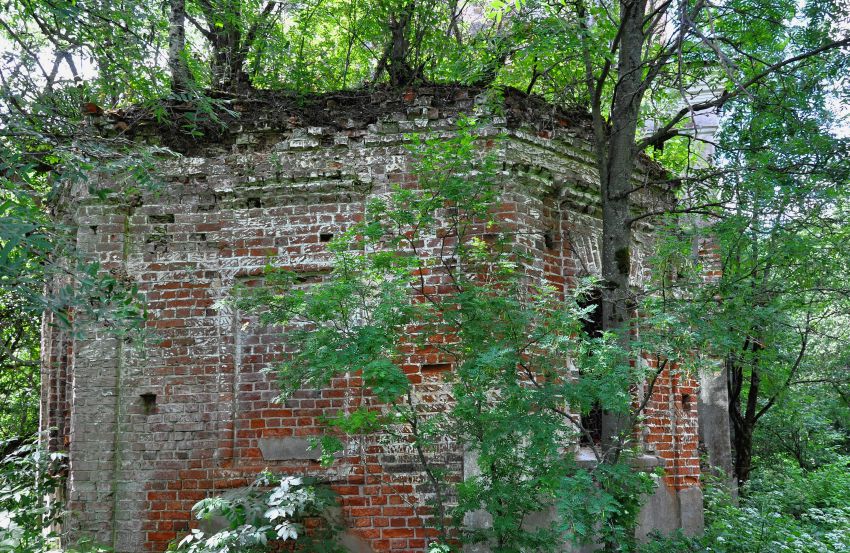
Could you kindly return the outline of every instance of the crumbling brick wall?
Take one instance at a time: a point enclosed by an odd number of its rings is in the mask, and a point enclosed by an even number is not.
[[[330,268],[326,241],[363,215],[364,200],[396,183],[415,185],[406,133],[451,134],[461,113],[487,113],[483,136],[505,134],[495,145],[509,185],[501,199],[498,218],[519,230],[516,244],[528,257],[527,274],[565,291],[579,275],[599,274],[601,228],[598,193],[587,119],[509,91],[505,97],[487,105],[481,90],[467,87],[430,87],[404,93],[343,94],[281,104],[267,97],[231,105],[243,113],[212,141],[179,142],[186,156],[158,164],[159,187],[136,194],[112,194],[106,202],[89,191],[111,181],[76,187],[67,198],[67,215],[76,227],[78,252],[137,284],[147,303],[156,344],[140,349],[96,328],[81,337],[46,326],[42,427],[51,429],[50,448],[67,449],[71,458],[65,496],[71,513],[64,529],[68,539],[88,535],[122,553],[160,552],[189,528],[191,505],[204,497],[247,484],[262,469],[320,476],[334,482],[350,530],[346,542],[356,551],[423,551],[426,544],[426,489],[404,444],[355,443],[330,469],[321,468],[306,444],[319,428],[319,416],[346,406],[355,377],[336,380],[328,389],[301,391],[283,405],[272,402],[278,393],[274,377],[263,372],[287,345],[277,330],[250,325],[250,317],[224,302],[236,284],[257,281],[269,259],[300,274],[306,286]],[[695,381],[664,372],[647,412],[649,453],[668,472],[664,485],[644,516],[643,526],[666,528],[690,524],[682,514],[680,491],[698,489],[699,468],[696,445]],[[441,361],[434,353],[413,351],[405,370],[417,393],[439,397]],[[652,228],[638,227],[631,274],[638,284],[646,275]],[[671,202],[670,191],[654,188],[636,196],[646,209]],[[463,454],[447,443],[441,462],[463,477]],[[136,140],[166,141],[156,127],[136,124]],[[655,168],[644,162],[639,177]]]

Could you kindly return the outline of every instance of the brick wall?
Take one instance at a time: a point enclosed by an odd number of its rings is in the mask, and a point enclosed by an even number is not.
[[[325,99],[324,110],[304,111],[242,106],[243,114],[217,142],[197,142],[179,159],[164,159],[158,169],[161,186],[138,197],[115,194],[106,203],[79,186],[67,199],[81,254],[132,280],[144,295],[150,312],[149,330],[157,335],[155,344],[139,349],[96,329],[76,338],[53,329],[45,333],[42,426],[54,428],[48,445],[71,453],[66,503],[72,512],[64,528],[68,539],[88,535],[124,553],[159,552],[190,527],[190,506],[206,496],[248,484],[260,469],[316,475],[334,482],[350,529],[348,543],[362,551],[423,551],[428,536],[426,500],[431,491],[412,467],[416,461],[407,443],[353,442],[332,469],[322,469],[305,444],[318,430],[318,416],[363,401],[352,393],[357,377],[336,379],[328,389],[301,391],[283,405],[272,401],[278,394],[273,376],[260,371],[274,362],[286,346],[279,329],[258,327],[247,315],[222,302],[237,283],[256,283],[270,259],[299,273],[305,285],[320,279],[330,265],[325,242],[361,216],[365,199],[395,183],[415,185],[406,144],[409,132],[451,133],[460,114],[488,110],[477,89],[433,87],[406,93],[348,98],[371,106],[372,120],[353,120],[335,98]],[[506,184],[497,216],[504,226],[519,230],[515,244],[530,260],[525,269],[530,277],[566,290],[577,276],[599,273],[599,206],[587,120],[515,94],[504,98],[502,115],[490,116],[484,136],[505,133],[506,139],[491,143],[503,162]],[[660,378],[649,410],[647,444],[663,461],[670,490],[696,486],[699,474],[695,443],[696,414],[695,383],[668,371]],[[433,351],[411,351],[404,368],[419,398],[436,406],[447,399],[439,380],[444,361]],[[638,283],[644,278],[652,228],[639,227],[631,272]],[[463,455],[447,441],[436,459],[460,479],[463,475]],[[670,202],[669,191],[648,189],[636,198],[639,203]],[[158,130],[140,125],[137,140],[160,140]],[[432,273],[425,282],[438,288],[442,276]],[[103,176],[96,185],[117,187]],[[644,163],[639,171],[656,170]]]

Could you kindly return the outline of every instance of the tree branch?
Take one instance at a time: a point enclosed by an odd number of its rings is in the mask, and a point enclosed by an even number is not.
[[[715,108],[720,108],[728,101],[735,98],[754,85],[760,82],[767,77],[783,68],[829,51],[850,45],[850,37],[834,41],[817,48],[778,62],[768,67],[747,81],[739,85],[736,91],[723,91],[719,97],[687,107],[681,109],[662,127],[652,134],[639,141],[636,146],[637,151],[641,151],[650,146],[656,146],[675,135],[674,127],[691,112],[695,113]]]

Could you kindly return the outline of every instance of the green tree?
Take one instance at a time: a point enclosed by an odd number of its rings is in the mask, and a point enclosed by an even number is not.
[[[133,290],[126,289],[114,275],[101,274],[97,266],[74,255],[56,200],[95,167],[135,180],[140,187],[149,182],[151,150],[134,149],[122,137],[103,138],[93,116],[103,110],[93,101],[115,96],[117,84],[132,82],[149,86],[158,79],[155,72],[129,74],[125,71],[150,54],[136,29],[129,28],[132,12],[104,5],[50,4],[22,1],[3,5],[0,29],[4,51],[0,65],[0,321],[0,391],[4,400],[0,423],[0,434],[5,440],[17,436],[27,440],[38,425],[39,351],[42,312],[54,312],[62,325],[82,329],[84,319],[117,322],[128,318],[138,322],[143,313]],[[85,81],[78,67],[82,55],[100,68],[99,78]],[[122,73],[124,79],[112,79],[112,69]],[[139,98],[132,91],[127,98]],[[135,169],[135,177],[125,174]],[[113,40],[121,45],[109,47]]]
[[[604,329],[616,332],[627,350],[637,297],[630,281],[632,229],[637,222],[672,211],[668,208],[640,212],[632,198],[663,182],[634,182],[634,168],[638,158],[649,153],[660,159],[678,158],[677,165],[685,170],[704,163],[703,149],[692,145],[702,138],[693,129],[696,113],[727,108],[734,102],[780,117],[815,86],[836,86],[835,76],[845,66],[850,39],[846,33],[847,8],[842,2],[830,3],[759,2],[756,8],[750,1],[725,3],[721,8],[701,1],[679,3],[626,0],[619,1],[555,3],[530,1],[496,2],[497,20],[507,22],[506,43],[499,58],[506,65],[495,72],[497,82],[543,88],[551,96],[590,112],[593,122],[594,146],[602,207],[602,308]],[[626,420],[609,414],[603,417],[604,435],[612,442],[627,442],[630,429]],[[701,196],[702,203],[684,202],[671,212],[707,213],[725,204],[717,194]],[[776,79],[787,87],[793,82],[805,83],[798,94],[782,94],[768,82]],[[764,88],[779,94],[766,103]],[[679,155],[658,155],[666,146]],[[685,178],[706,178],[690,173]]]
[[[706,215],[694,234],[714,237],[722,277],[706,285],[698,271],[690,281],[682,270],[672,286],[696,292],[686,296],[684,316],[697,333],[700,350],[713,353],[724,362],[727,375],[736,476],[743,485],[753,467],[754,434],[764,416],[785,402],[785,410],[804,397],[810,384],[831,385],[821,388],[838,401],[837,391],[847,388],[845,345],[850,337],[843,322],[848,309],[850,265],[845,254],[850,218],[847,190],[850,173],[848,141],[835,135],[836,119],[826,106],[833,87],[826,75],[836,65],[813,65],[800,73],[770,76],[749,91],[749,97],[730,102],[719,140],[716,167],[695,171],[684,185],[686,202]],[[689,248],[694,237],[676,220],[681,248]],[[799,461],[806,463],[804,454],[798,450]]]
[[[292,351],[277,369],[284,399],[299,389],[323,389],[336,379],[357,375],[351,409],[327,414],[327,432],[320,442],[327,462],[353,437],[388,433],[407,443],[434,495],[430,521],[444,540],[459,533],[464,542],[490,544],[494,551],[545,551],[559,548],[565,535],[582,544],[601,538],[610,551],[626,551],[632,543],[641,496],[653,489],[653,478],[629,465],[637,450],[621,446],[615,450],[595,443],[581,417],[598,405],[635,423],[647,403],[635,405],[628,389],[648,381],[648,397],[660,369],[629,361],[644,352],[660,352],[670,363],[682,361],[665,321],[646,319],[646,331],[634,351],[624,351],[610,334],[591,336],[583,329],[594,308],[579,306],[590,287],[588,283],[565,297],[529,278],[524,268],[526,260],[515,246],[515,232],[502,227],[494,217],[494,204],[504,187],[492,156],[483,154],[474,129],[463,124],[455,139],[414,140],[413,151],[418,188],[398,186],[367,203],[365,218],[329,243],[334,268],[327,280],[304,289],[292,273],[269,268],[265,287],[239,291],[239,308],[259,310],[261,323],[282,326]],[[460,484],[440,461],[435,448],[445,439],[474,456],[477,471]],[[422,394],[419,369],[410,358],[420,351],[433,352],[439,360],[433,367],[440,372],[433,384],[445,387],[449,399],[437,405]],[[524,525],[526,518],[559,502],[564,520],[533,530]],[[573,450],[583,434],[597,458],[592,468],[577,464]],[[468,526],[466,517],[479,510],[490,521],[482,527]]]

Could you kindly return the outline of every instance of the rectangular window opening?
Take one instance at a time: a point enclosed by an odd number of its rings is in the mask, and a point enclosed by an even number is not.
[[[590,292],[579,304],[581,308],[593,307],[593,309],[582,322],[582,330],[591,338],[601,337],[603,333],[602,298],[601,293],[598,289]],[[587,446],[594,444],[600,444],[602,439],[602,425],[603,411],[601,405],[597,400],[588,413],[581,415],[581,425],[586,431],[580,435],[580,445]]]

